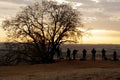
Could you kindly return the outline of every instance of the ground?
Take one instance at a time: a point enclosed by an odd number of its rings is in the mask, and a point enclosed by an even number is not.
[[[109,61],[111,60],[105,61],[100,60],[94,61],[89,60],[85,61],[75,60],[69,61],[63,60],[61,61],[56,61],[55,63],[51,64],[43,64],[27,65],[10,66],[0,66],[0,80],[31,80],[120,80],[120,61]]]

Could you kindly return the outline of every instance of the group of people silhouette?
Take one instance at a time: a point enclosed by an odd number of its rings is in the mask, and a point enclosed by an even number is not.
[[[74,61],[76,59],[76,55],[78,51],[79,50],[74,49],[72,53],[72,59],[71,56],[71,51],[68,47],[67,49],[67,52],[66,59],[69,60],[73,59]],[[86,55],[87,57],[87,51],[88,50],[84,49],[82,51],[82,58],[79,60],[83,60],[83,61],[87,59]],[[101,52],[102,54],[101,53],[102,57],[102,60],[108,60],[107,56],[106,55],[106,50],[103,48]],[[95,61],[96,59],[96,52],[97,52],[94,47],[91,51],[92,55],[92,60]],[[113,53],[112,59],[113,61],[117,61],[118,59],[117,58],[117,54],[115,50]]]
[[[71,52],[69,48],[68,47],[67,52],[66,59],[69,60],[71,60],[72,59],[71,56]],[[77,51],[78,50],[74,49],[72,55],[73,55],[73,60],[77,59],[76,58]]]

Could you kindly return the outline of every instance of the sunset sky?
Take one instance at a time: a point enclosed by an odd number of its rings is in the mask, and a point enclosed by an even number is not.
[[[66,3],[70,4],[75,8],[81,11],[82,15],[82,21],[86,29],[90,28],[91,30],[87,31],[91,34],[88,36],[84,36],[81,42],[85,44],[89,43],[90,44],[120,44],[120,0],[55,0],[61,3],[63,2]],[[26,6],[28,4],[30,4],[36,1],[42,1],[40,0],[0,0],[0,23],[1,25],[2,21],[11,17],[14,17],[16,13],[20,11],[21,9],[21,7]],[[0,41],[3,42],[5,41],[6,35],[5,37],[5,33],[1,28],[0,30]]]

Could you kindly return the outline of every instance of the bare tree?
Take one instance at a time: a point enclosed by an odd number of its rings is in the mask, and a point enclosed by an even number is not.
[[[3,29],[7,31],[8,36],[13,40],[13,39],[18,41],[29,42],[33,44],[34,44],[34,49],[35,49],[37,54],[36,54],[38,58],[39,57],[38,61],[41,61],[45,63],[47,62],[51,62],[53,61],[53,57],[56,51],[57,47],[59,47],[61,43],[68,41],[73,41],[77,40],[76,37],[78,38],[82,35],[82,31],[78,30],[77,27],[82,27],[81,20],[81,15],[77,10],[72,8],[70,5],[66,4],[58,4],[57,2],[49,1],[44,1],[41,3],[35,3],[26,7],[13,18],[12,19],[3,21]]]

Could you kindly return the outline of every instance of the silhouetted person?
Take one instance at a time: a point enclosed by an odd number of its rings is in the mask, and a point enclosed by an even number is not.
[[[82,54],[83,52],[82,59],[79,60],[86,60],[86,53],[87,53],[86,49],[83,49]]]
[[[71,55],[70,57],[71,53],[71,52],[69,48],[68,47],[67,52],[66,59],[69,60],[71,60]]]
[[[92,60],[94,60],[95,62],[96,58],[96,50],[93,48],[91,52],[92,54]]]
[[[103,47],[102,52],[102,60],[107,60],[106,53],[106,51]]]
[[[57,57],[60,61],[61,57],[61,49],[59,47],[56,49],[57,55]]]
[[[119,60],[117,58],[117,52],[115,50],[113,53],[113,60],[115,61]]]
[[[73,56],[73,60],[77,59],[76,58],[77,51],[78,50],[74,49],[72,54]]]

